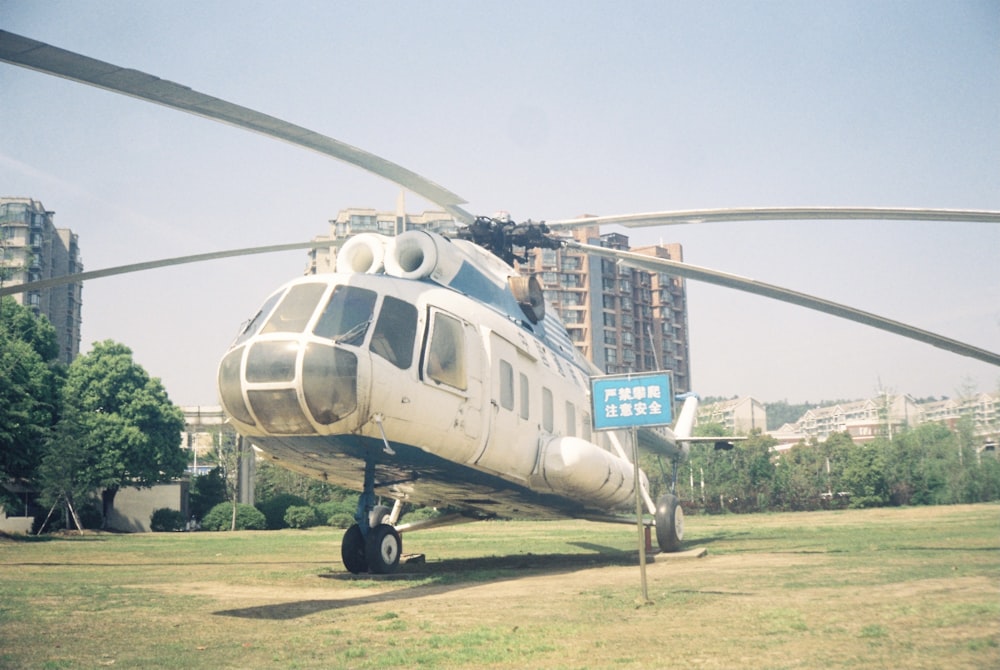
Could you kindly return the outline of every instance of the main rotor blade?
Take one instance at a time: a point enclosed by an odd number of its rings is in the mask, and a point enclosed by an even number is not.
[[[898,220],[915,221],[920,220],[966,222],[1000,223],[1000,211],[982,210],[910,208],[793,207],[775,208],[742,208],[670,211],[623,215],[585,217],[545,222],[551,229],[570,229],[592,226],[617,224],[627,227],[641,227],[667,225],[678,225],[717,222],[784,220]]]
[[[274,253],[285,251],[326,247],[330,246],[330,241],[310,241],[312,242],[293,243],[227,250],[170,258],[112,267],[9,286],[0,286],[0,296],[36,291],[87,280],[154,269],[164,267],[208,261],[240,256]]]
[[[681,262],[585,244],[566,239],[565,246],[655,272],[659,272],[751,293],[815,310],[919,341],[957,354],[1000,366],[1000,354],[993,352],[899,322],[841,304],[755,280]]]
[[[435,183],[397,164],[358,148],[296,125],[236,104],[195,91],[187,87],[135,70],[124,68],[5,31],[0,31],[0,60],[13,64],[141,99],[250,130],[331,156],[384,178],[417,194],[442,207],[460,221],[471,223],[475,218],[458,206],[466,202],[460,197]]]

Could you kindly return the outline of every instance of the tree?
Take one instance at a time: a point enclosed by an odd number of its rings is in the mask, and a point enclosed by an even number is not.
[[[851,507],[878,507],[886,505],[890,498],[890,488],[887,459],[887,453],[891,444],[882,437],[871,442],[858,445],[850,451],[843,471],[842,486],[851,493]]]
[[[80,447],[87,455],[84,466],[77,474],[80,483],[102,490],[103,512],[106,520],[117,492],[123,486],[146,487],[181,476],[186,464],[186,456],[181,447],[181,433],[184,427],[183,413],[169,399],[159,379],[150,377],[143,368],[133,361],[131,349],[109,340],[95,344],[91,352],[76,359],[70,367],[64,389],[64,407],[80,442]],[[52,444],[52,450],[63,450],[66,445],[60,441]]]
[[[30,309],[20,306],[9,296],[0,299],[0,479],[31,479],[41,461],[43,444],[56,422],[59,414],[59,391],[64,375],[63,367],[58,363],[58,346],[54,329],[45,317],[36,317]]]

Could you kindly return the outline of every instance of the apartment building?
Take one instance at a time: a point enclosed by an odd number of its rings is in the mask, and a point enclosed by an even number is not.
[[[77,235],[70,230],[54,226],[54,212],[46,210],[42,203],[31,198],[13,197],[1,197],[0,202],[0,285],[15,285],[77,273],[83,270]],[[14,298],[21,304],[31,307],[38,314],[46,316],[56,330],[62,362],[69,364],[79,353],[80,343],[82,282],[75,283],[44,290],[15,294]]]
[[[765,431],[767,427],[767,420],[766,409],[763,403],[751,397],[739,397],[700,405],[697,420],[699,424],[713,423],[721,425],[730,433],[734,435],[746,435],[755,430]]]
[[[918,403],[907,394],[895,395],[887,394],[868,399],[814,408],[805,412],[801,418],[770,433],[782,445],[787,446],[814,438],[823,442],[830,434],[848,432],[855,442],[865,442],[880,437],[891,437],[906,429],[928,422],[938,422],[955,431],[963,417],[970,417],[974,438],[983,445],[995,445],[1000,439],[1000,393],[980,393],[963,398]]]

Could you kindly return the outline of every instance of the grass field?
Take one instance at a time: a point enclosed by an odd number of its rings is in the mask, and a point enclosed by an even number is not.
[[[493,522],[443,528],[404,536],[404,551],[425,553],[427,563],[402,566],[400,575],[381,579],[350,577],[339,563],[340,532],[329,528],[306,531],[61,536],[53,538],[0,538],[0,668],[464,668],[691,668],[1000,668],[1000,505],[941,507],[687,518],[687,546],[708,549],[704,558],[658,556],[646,568],[650,603],[642,603],[634,527],[577,522]]]

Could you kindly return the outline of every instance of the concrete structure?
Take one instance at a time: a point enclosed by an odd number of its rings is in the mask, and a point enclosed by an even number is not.
[[[77,235],[68,229],[56,228],[53,222],[54,212],[46,210],[40,202],[30,198],[2,197],[0,201],[0,286],[54,278],[81,272],[83,267],[79,252]],[[46,316],[56,331],[60,352],[60,360],[68,365],[78,355],[80,347],[81,307],[82,282],[74,283],[41,291],[31,291],[13,296],[20,304],[29,306],[38,314]]]
[[[609,374],[661,370],[672,371],[676,392],[690,391],[689,343],[685,285],[683,280],[669,275],[631,268],[572,249],[534,250],[522,270],[536,274],[542,283],[546,298],[566,325],[572,340],[579,350],[600,369]],[[363,232],[395,235],[413,229],[427,230],[450,236],[458,229],[455,221],[444,211],[427,211],[417,215],[405,214],[400,204],[395,213],[357,208],[342,210],[330,223],[330,234],[315,240],[329,242],[331,246],[311,251],[306,274],[332,272],[335,265],[336,251],[348,236]],[[620,234],[600,235],[599,229],[595,227],[564,233],[581,241],[612,248],[628,250],[628,237]],[[675,260],[683,260],[680,244],[636,248],[634,252]]]
[[[183,480],[140,489],[131,487],[121,488],[116,494],[113,506],[106,520],[108,528],[123,532],[149,532],[152,514],[156,509],[166,508],[180,511],[186,520],[189,516],[188,507],[188,481]]]
[[[712,423],[719,424],[734,435],[746,435],[755,430],[765,431],[767,427],[766,409],[763,403],[751,397],[743,397],[700,405],[697,420],[699,424]]]

